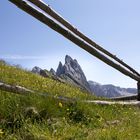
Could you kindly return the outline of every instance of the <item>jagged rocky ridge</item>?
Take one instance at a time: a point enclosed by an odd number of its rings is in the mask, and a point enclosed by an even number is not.
[[[81,67],[78,63],[76,59],[73,60],[70,56],[66,55],[65,59],[65,63],[63,66],[61,62],[59,62],[59,65],[56,72],[56,75],[70,82],[70,83],[74,83],[74,84],[79,86],[83,88],[84,89],[85,89],[90,92],[90,87],[85,75]]]
[[[36,66],[32,69],[32,72],[40,75],[47,78],[48,77],[49,77],[60,82],[65,83],[66,81],[56,75],[55,71],[51,68],[51,70],[49,71],[45,69],[44,70]]]
[[[84,73],[82,69],[75,58],[74,61],[70,56],[66,55],[65,60],[65,64],[63,65],[60,61],[58,67],[55,73],[55,70],[51,68],[51,70],[49,70],[51,71],[43,70],[40,68],[36,66],[32,69],[32,72],[39,74],[42,76],[47,77],[51,77],[56,80],[58,80],[62,82],[66,82],[79,87],[84,90],[89,91],[87,92],[91,92],[89,84]]]
[[[134,94],[138,93],[136,92],[138,91],[134,88],[123,88],[115,86],[110,84],[106,85],[102,85],[96,82],[90,81],[89,80],[89,84],[92,92],[97,96],[106,97],[110,97],[108,98],[112,97],[127,96]]]
[[[85,90],[89,92],[98,96],[107,97],[113,97],[124,96],[131,95],[137,93],[137,90],[133,88],[123,88],[117,87],[113,85],[102,85],[98,83],[91,81],[87,81],[86,77],[81,67],[78,63],[77,60],[71,58],[70,56],[66,55],[65,58],[65,62],[64,66],[60,61],[58,67],[55,73],[55,70],[51,68],[51,70],[50,71],[44,70],[38,67],[34,67],[32,70],[32,72],[36,73],[44,77],[50,77],[61,82],[68,83],[69,83],[76,86],[80,87],[80,88]]]

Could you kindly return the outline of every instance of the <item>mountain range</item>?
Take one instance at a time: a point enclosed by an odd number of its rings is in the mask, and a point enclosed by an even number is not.
[[[68,83],[69,83],[89,92],[89,93],[93,94],[97,96],[106,97],[110,98],[113,97],[125,96],[135,94],[137,93],[137,90],[134,88],[123,88],[115,86],[110,84],[106,85],[103,85],[99,83],[92,81],[87,81],[87,79],[81,67],[76,59],[72,59],[69,55],[66,55],[65,58],[65,64],[63,65],[60,61],[58,67],[56,71],[52,68],[51,67],[50,71],[49,71],[45,69],[44,70],[36,66],[32,69],[32,72],[39,74],[44,77],[50,77],[61,82]]]

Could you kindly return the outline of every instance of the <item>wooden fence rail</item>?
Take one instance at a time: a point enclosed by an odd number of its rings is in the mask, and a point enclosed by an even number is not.
[[[30,95],[39,96],[37,95],[44,97],[48,97],[52,98],[56,100],[59,100],[63,102],[69,102],[73,103],[78,101],[79,102],[87,103],[91,104],[106,105],[112,105],[116,104],[123,105],[140,106],[140,102],[137,101],[125,102],[126,101],[120,102],[118,98],[117,100],[119,101],[110,101],[112,100],[108,101],[94,100],[82,100],[74,98],[71,98],[63,96],[56,96],[46,93],[39,93],[39,92],[28,89],[27,88],[16,85],[16,86],[11,85],[1,82],[0,83],[0,94],[2,90],[3,91],[7,91],[5,92],[9,93],[23,95],[23,96],[28,95],[28,96]]]

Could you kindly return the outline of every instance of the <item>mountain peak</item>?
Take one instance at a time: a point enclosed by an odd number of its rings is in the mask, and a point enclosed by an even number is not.
[[[52,68],[51,67],[50,72],[52,75],[56,75],[56,73],[54,69]]]
[[[59,75],[63,74],[63,70],[64,72],[63,67],[63,66],[61,62],[60,61],[57,69],[56,74],[57,76],[61,76]]]
[[[85,75],[81,67],[78,63],[76,59],[72,59],[69,55],[66,55],[65,58],[65,63],[63,66],[61,62],[59,62],[59,63],[56,74],[58,76],[60,76],[64,78],[65,76],[65,78],[70,80],[74,82],[73,83],[89,91],[90,91],[90,88]]]
[[[40,67],[36,66],[34,68],[33,66],[32,72],[38,74],[40,74],[40,72],[42,69]]]
[[[73,62],[78,63],[76,59],[72,59],[71,56],[67,55],[65,57],[65,63],[69,63],[75,61]]]
[[[69,55],[66,55],[65,58],[65,63],[68,63],[73,60]]]

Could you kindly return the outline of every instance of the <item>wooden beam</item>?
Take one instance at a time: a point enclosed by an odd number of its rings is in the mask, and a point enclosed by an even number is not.
[[[107,101],[93,100],[86,100],[82,102],[93,104],[104,105],[117,105],[130,106],[135,106],[138,107],[136,106],[140,107],[140,102],[138,101],[130,101],[132,102],[126,101]]]
[[[4,83],[0,82],[0,90],[7,91],[7,92],[11,92],[22,95],[27,95],[31,93],[33,93],[33,91],[28,89],[24,87],[19,86],[15,86]]]
[[[137,100],[140,101],[140,82],[138,82],[137,85],[137,91],[138,93]]]
[[[91,46],[80,39],[67,30],[62,27],[54,21],[35,8],[30,5],[26,2],[22,0],[8,0],[11,2],[18,6],[18,7],[34,17],[43,23],[47,25],[52,29],[59,33],[69,40],[76,44],[77,45],[81,48],[88,52],[92,55],[96,57],[105,63],[119,71],[125,75],[128,76],[137,81],[140,81],[140,77],[132,73],[116,63],[109,59],[105,56],[92,47]]]
[[[137,100],[138,96],[137,94],[133,94],[135,95],[122,96],[118,97],[113,97],[109,99],[119,101],[134,100]]]
[[[44,93],[40,93],[27,89],[24,87],[19,86],[17,85],[15,86],[0,82],[0,94],[2,90],[3,91],[7,91],[9,93],[13,93],[21,95],[29,95],[33,94],[45,97],[50,97],[54,99],[59,100],[63,102],[69,102],[74,103],[78,101],[79,102],[94,104],[101,105],[115,105],[113,104],[125,105],[140,106],[140,102],[136,101],[130,102],[110,101],[93,100],[81,100],[74,98],[70,98],[62,96],[57,96],[57,97],[50,94]]]
[[[40,0],[27,0],[29,1],[35,5],[48,14],[58,21],[60,23],[63,25],[78,36],[84,40],[98,50],[102,52],[111,58],[118,62],[122,65],[128,69],[132,72],[139,76],[140,76],[140,74],[135,70],[127,64],[113,54],[108,51],[100,46],[101,45],[96,44],[96,43],[81,32],[78,30],[77,29],[77,28],[72,25],[54,10],[48,5],[42,1]]]

